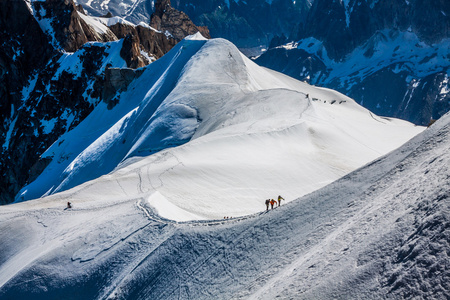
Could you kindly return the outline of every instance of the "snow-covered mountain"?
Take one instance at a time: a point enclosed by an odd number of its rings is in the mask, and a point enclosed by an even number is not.
[[[5,299],[213,299],[272,299],[276,298],[319,299],[343,298],[380,299],[418,298],[423,299],[439,299],[448,296],[450,275],[448,253],[450,230],[449,210],[450,118],[447,114],[428,129],[398,149],[329,185],[322,189],[270,211],[226,220],[175,222],[163,219],[152,211],[152,198],[107,199],[103,194],[123,188],[124,192],[147,187],[138,179],[147,177],[146,171],[165,160],[155,161],[140,173],[118,171],[79,188],[41,199],[5,206],[0,213],[0,298]],[[331,115],[331,110],[358,110],[349,100],[346,105],[320,103]],[[66,201],[73,201],[73,208],[64,210]],[[210,41],[210,46],[221,41]],[[125,187],[126,178],[131,179]],[[177,167],[165,171],[176,171]]]
[[[442,0],[429,2],[421,0],[350,0],[342,1],[328,0],[308,1],[277,0],[271,1],[197,0],[175,0],[172,4],[175,8],[185,11],[197,24],[208,26],[212,36],[225,38],[233,42],[247,55],[259,55],[268,45],[271,49],[257,59],[257,63],[309,83],[337,90],[356,100],[360,104],[377,114],[405,119],[416,124],[425,125],[449,111],[449,92],[450,2]],[[90,9],[90,13],[99,15],[111,10],[115,14],[136,22],[147,20],[155,8],[155,1],[135,1],[131,3],[99,0],[78,0]]]
[[[18,193],[16,201],[29,200],[63,191],[104,175],[101,180],[85,183],[96,190],[115,177],[115,188],[109,185],[98,200],[110,201],[140,198],[148,199],[163,218],[182,220],[219,218],[225,215],[240,216],[259,211],[263,200],[279,192],[290,200],[315,190],[335,180],[358,167],[397,147],[424,129],[403,121],[377,117],[347,97],[334,91],[313,87],[276,72],[259,67],[240,53],[234,45],[223,39],[207,41],[197,35],[181,42],[163,57],[145,68],[139,76],[124,91],[116,93],[112,104],[101,102],[77,127],[61,136],[40,158],[51,161],[37,179],[26,186]],[[89,189],[75,192],[77,199],[93,198]],[[105,175],[115,170],[114,175]]]
[[[286,40],[282,39],[270,50],[255,61],[259,64],[280,71],[298,79],[337,90],[351,97],[376,114],[401,118],[418,124],[427,125],[431,119],[437,119],[450,109],[449,81],[450,69],[450,1],[444,1],[401,0],[385,1],[353,0],[347,1],[317,0],[313,4],[307,16],[298,28],[298,33],[292,43],[286,44]]]
[[[187,17],[178,11],[181,21],[172,8],[171,20],[164,19],[158,24],[166,29],[164,33],[144,23],[134,25],[118,17],[88,17],[81,6],[77,6],[71,1],[20,1],[1,1],[0,6],[1,12],[8,12],[0,14],[0,99],[0,115],[1,119],[0,134],[1,153],[0,158],[0,204],[12,202],[15,196],[25,183],[33,181],[48,164],[48,160],[40,158],[41,154],[63,134],[73,128],[92,111],[100,101],[107,103],[109,107],[114,106],[116,92],[125,88],[139,73],[127,68],[139,68],[162,56],[187,35],[195,33],[199,30]],[[208,30],[203,30],[206,36]]]
[[[79,9],[70,13],[75,22],[98,34],[109,30],[117,37],[132,31],[132,37],[80,44],[74,52],[61,52],[61,34],[45,35],[38,19],[30,13],[17,24],[0,21],[1,35],[10,39],[0,50],[1,77],[7,79],[0,86],[0,95],[9,95],[3,104],[2,163],[9,162],[7,181],[0,186],[2,193],[9,182],[18,187],[17,173],[29,183],[17,194],[16,202],[0,208],[0,299],[330,299],[443,298],[448,295],[450,278],[448,252],[450,233],[449,211],[450,115],[446,115],[427,129],[404,121],[378,116],[336,91],[315,87],[257,65],[225,39],[206,40],[199,34],[184,39],[165,55],[149,65],[134,70],[126,67],[142,53],[140,29],[120,19],[80,16]],[[43,37],[43,45],[52,47],[31,51],[31,42],[23,37],[31,32]],[[280,207],[267,211],[263,201],[279,196],[285,197]],[[27,167],[26,157],[40,157],[34,164],[31,176],[19,172]],[[68,34],[68,45],[77,45],[79,39]],[[51,10],[38,9],[40,17],[49,17]],[[16,11],[28,10],[24,2],[17,2]],[[161,23],[174,15],[162,10]],[[32,64],[23,70],[16,67],[27,62]],[[165,33],[141,26],[166,38]],[[22,83],[31,78],[30,85]]]

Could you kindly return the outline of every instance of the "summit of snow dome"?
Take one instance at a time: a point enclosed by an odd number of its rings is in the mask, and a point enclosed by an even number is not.
[[[187,36],[185,39],[186,40],[209,40],[203,36],[200,32],[198,32],[192,35]]]
[[[161,59],[143,69],[142,75],[117,97],[119,103],[110,110],[103,102],[77,127],[63,136],[44,155],[53,160],[42,174],[19,193],[16,201],[28,200],[60,192],[56,197],[70,200],[83,207],[101,203],[142,199],[142,203],[165,218],[180,221],[222,218],[226,216],[242,216],[265,209],[264,200],[282,195],[287,202],[320,188],[397,147],[424,129],[403,121],[379,117],[358,105],[351,99],[335,91],[314,87],[281,74],[258,66],[241,54],[234,45],[223,39],[205,40],[185,39]]]

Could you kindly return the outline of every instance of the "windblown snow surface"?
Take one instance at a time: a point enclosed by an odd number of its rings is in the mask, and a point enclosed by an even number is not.
[[[48,167],[66,172],[64,179],[52,184],[75,185],[77,178],[110,165],[115,171],[69,190],[42,198],[0,207],[0,299],[371,299],[390,298],[441,299],[449,296],[450,254],[449,198],[450,194],[450,118],[449,114],[396,150],[301,198],[296,197],[331,181],[355,166],[390,149],[398,136],[421,130],[405,123],[374,116],[351,100],[333,91],[318,89],[258,67],[242,57],[232,45],[223,40],[200,41],[186,40],[170,53],[147,68],[137,82],[121,95],[119,103],[111,110],[99,106],[88,119],[66,135],[50,149],[57,161]],[[263,200],[281,193],[288,201],[266,213]],[[48,182],[41,178],[33,189],[59,178],[60,174],[47,171]],[[73,209],[64,209],[67,201],[72,201]],[[225,221],[223,215],[234,216]]]
[[[0,299],[403,299],[445,299],[450,293],[450,222],[449,218],[450,180],[450,113],[398,149],[353,172],[317,191],[272,210],[227,220],[178,222],[163,219],[153,213],[145,198],[96,202],[92,188],[90,199],[74,201],[73,209],[63,210],[66,201],[89,189],[93,184],[57,195],[2,207],[0,214]],[[112,190],[120,176],[111,174],[109,178]],[[108,190],[96,190],[98,197]],[[101,178],[106,188],[106,178]],[[122,175],[132,177],[133,173]]]
[[[181,42],[166,55],[143,70],[143,74],[128,87],[127,91],[116,96],[117,105],[110,110],[107,103],[100,103],[90,115],[73,130],[62,136],[43,156],[53,158],[52,162],[36,180],[24,188],[17,197],[18,202],[56,193],[85,184],[59,197],[70,200],[79,208],[138,199],[163,218],[179,221],[220,219],[225,216],[238,217],[258,212],[265,208],[263,200],[282,195],[287,202],[318,189],[399,146],[424,129],[407,122],[375,116],[346,96],[330,90],[313,87],[275,72],[259,67],[241,54],[234,45],[222,39],[208,41],[195,36]]]
[[[242,56],[233,45],[223,40],[185,40],[168,54],[145,69],[140,78],[121,94],[117,105],[109,110],[102,103],[77,127],[63,136],[46,154],[55,158],[42,175],[22,192],[29,197],[60,191],[54,195],[1,207],[0,212],[0,299],[313,299],[446,298],[449,293],[449,265],[450,115],[445,116],[401,147],[328,185],[332,181],[396,146],[423,129],[404,122],[375,116],[341,94],[307,85],[257,66]],[[266,212],[263,200],[280,194],[287,199],[280,207]],[[64,209],[68,200],[74,208]]]

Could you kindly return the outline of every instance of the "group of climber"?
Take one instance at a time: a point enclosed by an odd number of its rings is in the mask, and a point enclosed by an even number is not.
[[[266,211],[270,210],[269,209],[269,205],[271,205],[271,209],[274,209],[274,205],[277,204],[279,208],[280,205],[281,207],[281,200],[285,200],[284,198],[279,195],[278,198],[278,203],[273,199],[268,199],[265,201],[266,207]]]

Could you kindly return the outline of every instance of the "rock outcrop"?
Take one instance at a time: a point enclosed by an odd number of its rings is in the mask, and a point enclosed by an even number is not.
[[[159,58],[169,51],[177,44],[177,40],[171,37],[168,37],[160,32],[154,30],[147,27],[140,26],[136,26],[136,31],[137,31],[141,46],[149,53],[153,55],[157,58]]]
[[[156,59],[161,57],[176,45],[178,41],[173,38],[155,30],[149,27],[140,25],[134,26],[127,25],[125,24],[117,23],[109,27],[116,36],[121,39],[130,36],[134,39],[136,43],[140,45],[140,49],[146,52],[151,58]],[[127,66],[133,68],[132,64]]]
[[[211,38],[209,31],[207,27],[200,26],[196,26],[191,20],[184,12],[174,9],[171,5],[170,0],[158,0],[155,4],[155,12],[151,15],[151,19],[150,26],[164,33],[173,37],[178,41],[180,41],[185,37],[199,32],[206,38]]]
[[[143,67],[151,63],[146,58],[142,57],[140,47],[139,39],[137,35],[127,35],[124,39],[121,51],[120,52],[121,57],[126,61],[128,67],[135,69]]]
[[[128,68],[109,68],[105,70],[105,78],[103,87],[102,92],[102,100],[108,104],[108,109],[112,109],[116,105],[120,99],[116,97],[117,93],[122,91],[126,91],[130,83],[137,78],[143,73],[143,69],[136,70]]]
[[[80,15],[83,14],[83,9],[75,6],[73,0],[48,0],[44,1],[36,1],[32,3],[36,19],[41,22],[51,25],[52,32],[48,33],[55,38],[54,45],[68,52],[73,52],[81,48],[86,42],[91,41],[105,42],[117,40],[117,38],[111,31],[107,29],[103,32],[99,32],[94,28],[86,23]]]

